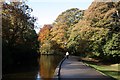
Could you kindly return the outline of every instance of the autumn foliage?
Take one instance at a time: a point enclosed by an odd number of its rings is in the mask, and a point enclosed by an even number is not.
[[[49,24],[45,24],[43,27],[43,28],[40,29],[39,33],[38,42],[39,40],[42,44],[48,37],[49,39],[50,31],[53,26]]]
[[[43,44],[41,44],[40,51],[41,53],[47,51],[47,53],[45,54],[52,53],[57,53],[61,52],[64,53],[69,50],[70,54],[89,57],[96,58],[98,58],[105,61],[114,62],[119,62],[120,56],[120,7],[120,2],[97,2],[93,2],[87,10],[80,10],[76,8],[69,9],[63,12],[58,16],[53,24],[53,27],[49,29],[44,28],[44,27],[41,29],[39,37],[41,38],[41,43],[45,43]],[[45,29],[47,30],[44,30]]]

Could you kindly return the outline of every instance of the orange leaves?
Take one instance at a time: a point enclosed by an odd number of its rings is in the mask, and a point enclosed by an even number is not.
[[[48,24],[47,26],[47,24],[43,26],[44,27],[40,29],[38,40],[39,41],[42,43],[44,42],[44,40],[48,38],[50,34],[49,34],[52,27],[52,25]]]

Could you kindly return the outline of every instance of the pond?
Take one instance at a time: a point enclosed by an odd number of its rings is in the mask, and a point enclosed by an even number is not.
[[[29,69],[26,67],[17,69],[19,70],[14,73],[10,73],[6,74],[3,75],[3,79],[1,80],[10,80],[8,79],[13,80],[22,80],[20,79],[24,80],[28,79],[29,80],[52,80],[50,79],[54,76],[54,72],[59,63],[63,57],[62,56],[54,55],[55,56],[51,55],[41,55],[38,59],[39,66],[34,66]]]
[[[39,60],[40,67],[38,73],[38,79],[39,77],[42,78],[44,80],[45,78],[45,80],[53,77],[54,76],[54,72],[56,68],[58,65],[58,64],[62,58],[62,56],[52,56],[42,55],[40,58],[40,62]]]

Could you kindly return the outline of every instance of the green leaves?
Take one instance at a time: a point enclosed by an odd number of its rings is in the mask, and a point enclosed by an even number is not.
[[[45,47],[40,49],[41,55],[43,51],[44,53],[45,51],[50,53],[55,52],[53,53],[63,52],[67,50],[67,45],[68,39],[70,35],[70,33],[75,24],[81,19],[82,19],[83,14],[83,10],[80,10],[76,8],[71,8],[73,9],[69,9],[61,13],[57,18],[53,24],[53,27],[50,29],[49,30],[47,26],[46,29],[44,26],[40,31],[39,38],[41,39],[40,42],[44,44],[41,44],[41,48],[42,47],[44,46]],[[49,42],[47,46],[48,46],[50,47],[46,47],[45,45],[48,41]],[[50,49],[49,50],[49,51],[45,49],[46,48]],[[66,42],[67,44],[65,44]]]
[[[82,10],[80,10],[76,8],[71,8],[73,9],[69,9],[63,12],[61,12],[63,13],[59,15],[55,21],[55,24],[65,24],[69,27],[74,25],[75,24],[81,19],[82,19],[82,17],[84,13],[84,11]]]
[[[107,42],[103,49],[105,54],[109,55],[108,56],[112,54],[114,57],[115,55],[118,56],[119,55],[120,57],[120,33],[116,34],[113,34],[111,39],[107,41]]]
[[[83,55],[85,54],[87,56],[96,57],[105,60],[112,60],[116,62],[118,60],[114,58],[120,58],[119,55],[120,57],[120,35],[119,30],[120,32],[120,21],[118,17],[115,17],[117,18],[110,16],[113,14],[117,11],[118,11],[119,16],[120,14],[119,6],[120,2],[116,3],[111,3],[113,2],[107,3],[97,3],[95,2],[91,4],[91,5],[86,11],[75,8],[69,9],[61,13],[57,18],[53,24],[53,26],[51,29],[45,30],[43,28],[40,30],[44,30],[43,32],[40,31],[40,35],[42,35],[45,37],[40,41],[44,43],[40,45],[45,47],[43,48],[39,49],[44,51],[42,52],[48,52],[52,53],[56,51],[57,52],[65,52],[66,50],[75,55]],[[47,46],[46,44],[47,42]],[[45,33],[47,34],[44,34]],[[116,60],[113,60],[114,59]]]

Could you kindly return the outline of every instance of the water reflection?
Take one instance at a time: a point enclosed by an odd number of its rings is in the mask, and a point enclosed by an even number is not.
[[[40,55],[39,62],[39,66],[36,66],[30,65],[32,66],[24,66],[23,64],[23,67],[19,66],[20,67],[15,67],[11,70],[14,72],[5,74],[2,75],[2,80],[22,80],[20,79],[25,80],[29,80],[27,79],[32,80],[51,80],[52,76],[53,78],[54,72],[57,66],[62,58],[62,56],[54,55],[56,56],[50,55],[42,55],[41,57]],[[39,71],[38,68],[38,67],[39,67]]]
[[[40,80],[41,77],[40,76],[39,71],[36,78],[36,80]]]
[[[40,67],[39,72],[37,77],[40,77],[39,78],[39,79],[37,78],[37,80],[41,80],[40,79],[41,78],[43,80],[52,80],[50,79],[54,76],[54,72],[57,66],[62,58],[62,56],[58,56],[54,55],[56,56],[51,55],[47,56],[49,55],[42,55],[41,57],[40,55],[39,63]]]

